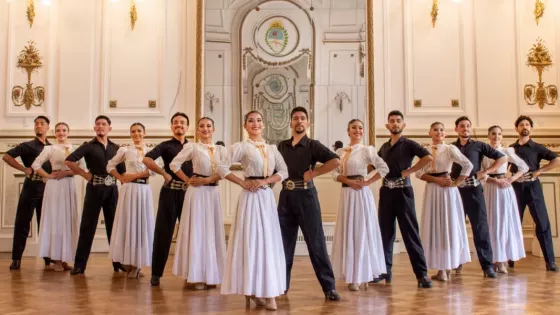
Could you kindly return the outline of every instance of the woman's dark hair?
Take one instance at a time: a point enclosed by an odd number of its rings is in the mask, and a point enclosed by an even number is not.
[[[129,129],[133,129],[131,128],[135,126],[140,126],[143,130],[145,133],[145,127],[142,123],[138,122],[136,122],[132,124]]]
[[[249,116],[250,115],[255,113],[260,115],[262,119],[263,118],[264,118],[262,113],[260,111],[256,110],[252,110],[248,112],[247,112],[244,117],[244,125],[246,124]]]
[[[213,128],[215,124],[213,119],[209,117],[202,117],[197,121],[197,125],[203,120],[208,120],[212,122],[212,124]]]
[[[445,125],[443,123],[436,121],[437,122],[433,122],[430,126],[430,131],[434,126],[439,125],[440,125],[445,128]]]
[[[59,125],[63,125],[66,126],[67,130],[70,131],[70,129],[68,124],[64,122],[58,122],[55,126],[55,132],[56,130]]]

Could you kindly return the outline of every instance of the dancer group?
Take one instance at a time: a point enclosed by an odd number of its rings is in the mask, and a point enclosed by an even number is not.
[[[351,292],[368,287],[368,283],[391,282],[393,247],[398,222],[419,288],[431,288],[431,280],[448,281],[454,268],[458,274],[463,264],[471,261],[465,218],[469,218],[478,259],[485,277],[494,278],[525,256],[521,226],[524,210],[528,206],[536,225],[536,233],[549,271],[558,271],[554,258],[550,226],[539,175],[560,165],[560,158],[542,145],[531,141],[533,122],[530,117],[520,116],[514,123],[520,138],[508,148],[502,147],[502,128],[494,125],[488,129],[489,144],[471,139],[471,121],[465,115],[454,122],[458,140],[445,145],[445,126],[435,121],[428,131],[433,143],[427,149],[402,135],[406,125],[402,112],[390,111],[386,126],[392,136],[379,150],[363,144],[364,123],[357,118],[348,122],[349,145],[334,152],[306,135],[310,124],[307,109],[298,106],[291,111],[292,137],[274,146],[265,143],[262,134],[265,125],[260,111],[250,111],[243,118],[248,138],[229,147],[213,144],[214,120],[204,116],[196,122],[197,144],[186,141],[189,119],[185,113],[175,113],[171,119],[172,138],[150,149],[143,143],[147,131],[142,123],[130,125],[131,144],[120,147],[109,139],[111,119],[102,115],[95,118],[95,138],[75,149],[69,142],[70,126],[62,121],[55,125],[56,143],[50,144],[46,138],[50,122],[44,115],[35,119],[35,139],[12,148],[3,158],[8,165],[26,174],[16,213],[11,270],[19,270],[34,209],[39,223],[40,254],[47,267],[58,271],[71,270],[71,275],[84,274],[102,208],[109,246],[109,255],[115,272],[124,271],[130,279],[141,277],[143,268],[151,265],[151,284],[158,287],[168,258],[176,221],[180,220],[172,271],[185,279],[185,286],[198,290],[220,287],[221,293],[245,295],[248,307],[251,301],[270,310],[277,310],[275,297],[288,293],[298,232],[302,232],[313,268],[327,300],[336,301],[341,299],[335,288],[335,279],[346,281]],[[332,253],[332,266],[327,251],[317,192],[312,179],[329,172],[342,185]],[[230,231],[227,252],[218,183],[225,179],[241,187],[235,218]],[[417,221],[411,175],[426,182],[421,225]],[[159,195],[157,215],[155,219],[149,179],[157,174],[165,179]],[[82,176],[87,183],[80,225],[74,175]],[[379,180],[381,184],[378,211],[369,185]],[[230,171],[233,162],[243,165],[242,179]],[[271,188],[276,182],[282,185],[278,206]],[[438,271],[430,279],[428,269]],[[541,167],[543,159],[551,162]]]

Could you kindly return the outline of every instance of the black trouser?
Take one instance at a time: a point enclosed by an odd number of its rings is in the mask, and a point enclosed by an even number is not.
[[[460,193],[465,213],[468,217],[472,228],[474,244],[476,249],[479,262],[483,270],[485,270],[492,267],[493,255],[491,244],[485,200],[482,186],[475,186],[459,188]]]
[[[529,211],[535,223],[536,227],[535,233],[540,245],[546,263],[550,264],[555,262],[552,238],[551,231],[551,227],[542,189],[540,181],[538,179],[532,182],[513,183],[513,187],[515,191],[521,220],[522,222],[523,219],[525,208],[529,206]]]
[[[31,222],[33,215],[33,211],[36,210],[36,217],[38,228],[40,223],[43,196],[45,185],[43,181],[32,181],[26,177],[23,184],[22,190],[20,194],[16,212],[13,241],[12,260],[21,260],[26,244],[27,239],[29,235]]]
[[[118,199],[118,189],[116,185],[109,186],[101,185],[95,185],[87,183],[82,216],[74,267],[79,268],[86,269],[87,263],[98,224],[101,208],[103,208],[103,213],[108,241],[110,244],[113,222]],[[112,263],[114,266],[118,265],[117,261]]]
[[[327,251],[321,216],[321,212],[316,189],[311,188],[306,190],[297,190],[289,191],[285,189],[281,191],[279,199],[278,212],[283,242],[286,264],[286,288],[289,289],[298,231],[298,227],[301,228],[308,250],[311,261],[317,278],[324,292],[335,290],[335,284],[334,275]]]
[[[163,273],[168,257],[176,222],[180,219],[186,191],[182,190],[174,190],[162,186],[159,197],[158,208],[155,227],[154,238],[152,262],[152,276],[162,277]]]
[[[380,190],[379,211],[379,222],[383,244],[387,273],[391,276],[391,272],[393,257],[393,246],[396,235],[396,220],[398,222],[406,249],[415,274],[418,279],[427,275],[427,267],[423,249],[419,233],[418,223],[415,210],[413,187],[395,188],[391,189],[383,186]]]

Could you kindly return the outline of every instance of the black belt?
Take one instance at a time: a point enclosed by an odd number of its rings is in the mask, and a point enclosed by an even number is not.
[[[91,182],[93,184],[91,185],[97,186],[101,185],[108,186],[116,185],[116,180],[113,176],[109,175],[104,176],[94,175],[93,174]]]
[[[305,190],[313,188],[314,186],[313,182],[306,182],[303,180],[296,180],[288,179],[284,181],[283,180],[282,185],[283,189],[290,190],[290,191],[295,190]]]
[[[488,174],[489,177],[497,179],[501,179],[506,178],[506,174],[502,173],[500,174]]]
[[[384,178],[382,184],[382,186],[390,189],[400,188],[411,187],[409,178],[403,179],[405,178],[399,177],[395,177],[397,178]]]
[[[148,184],[148,179],[147,177],[145,178],[139,178],[135,180],[131,181],[131,183],[144,184]]]
[[[186,191],[188,186],[189,185],[184,182],[179,180],[172,179],[170,183],[169,181],[169,184],[166,184],[163,186],[172,190],[181,190]]]
[[[533,175],[532,171],[526,173],[518,179],[517,180],[516,182],[522,183],[527,182],[532,182],[537,180],[537,178],[534,178]]]
[[[43,182],[43,177],[38,174],[34,172],[32,174],[27,176],[27,179],[32,180],[30,181]]]
[[[350,176],[346,176],[347,179],[358,179],[362,180],[365,178],[361,175],[352,175]],[[344,183],[342,183],[342,187],[350,187],[350,186]]]
[[[427,175],[434,177],[444,177],[448,175],[450,173],[446,172],[441,172],[437,173],[427,173]]]
[[[200,174],[194,173],[193,176],[204,178],[208,178],[209,176],[202,175]],[[202,185],[203,186],[218,186],[218,183],[216,182],[211,183]]]

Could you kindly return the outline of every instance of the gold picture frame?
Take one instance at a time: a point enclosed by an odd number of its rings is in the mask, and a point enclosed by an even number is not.
[[[367,69],[367,110],[368,116],[367,120],[369,145],[375,145],[375,107],[374,74],[374,38],[373,34],[374,28],[374,0],[364,0],[366,5],[366,46]],[[195,122],[202,117],[202,106],[204,98],[203,83],[204,78],[203,74],[204,42],[204,0],[197,0],[196,42],[196,65],[195,69],[196,73],[195,94]],[[312,81],[310,85],[311,115],[313,115],[314,89],[315,82]],[[255,2],[255,6],[267,2],[272,0],[263,0]],[[311,130],[313,130],[313,118],[312,120]],[[314,61],[315,54],[313,52],[312,57]],[[295,3],[289,0],[284,1]],[[315,43],[315,37],[312,42]],[[314,75],[311,76],[314,80]]]

